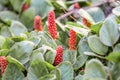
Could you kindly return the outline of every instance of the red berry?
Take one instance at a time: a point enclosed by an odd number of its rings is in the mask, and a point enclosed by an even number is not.
[[[89,21],[88,23],[88,20],[85,18],[82,18],[82,20],[83,24],[87,26],[88,27],[92,26],[91,25]]]
[[[69,49],[71,50],[75,50],[76,48],[76,42],[77,44],[76,37],[76,32],[75,31],[71,29],[70,32],[69,45]]]
[[[75,3],[74,6],[75,9],[80,9],[80,7],[79,3]]]
[[[8,64],[7,60],[5,56],[1,56],[0,59],[0,64],[2,76],[3,76],[3,75]]]
[[[57,30],[55,20],[55,15],[54,11],[50,11],[48,15],[48,32],[49,32],[53,39],[57,39]]]
[[[34,21],[34,29],[38,31],[42,31],[42,21],[40,16],[35,16]]]
[[[22,12],[28,9],[30,5],[28,3],[24,3],[22,7]]]
[[[56,58],[55,56],[54,64],[55,66],[59,64],[63,61],[63,57],[62,59],[63,55],[63,50],[62,46],[58,46],[56,50]]]

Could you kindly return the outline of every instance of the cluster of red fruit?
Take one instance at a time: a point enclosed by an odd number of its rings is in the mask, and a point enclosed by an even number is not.
[[[57,39],[58,35],[57,37],[57,31],[55,19],[55,15],[54,11],[50,11],[48,15],[48,31],[53,39]],[[76,32],[74,30],[70,30],[69,46],[70,51],[71,50],[75,50],[76,48]],[[55,66],[62,62],[63,49],[62,46],[58,46],[56,50],[56,55],[54,63]],[[42,31],[42,24],[41,17],[40,16],[36,16],[34,19],[34,29],[38,31]]]

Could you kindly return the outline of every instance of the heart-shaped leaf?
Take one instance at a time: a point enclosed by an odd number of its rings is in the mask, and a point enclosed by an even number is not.
[[[88,43],[92,51],[94,51],[96,53],[101,55],[105,55],[107,53],[108,49],[108,47],[103,44],[100,40],[99,37],[98,37],[95,35],[91,36],[89,36],[88,39]]]
[[[10,50],[9,56],[10,55],[11,56],[19,61],[24,64],[29,60],[31,54],[34,47],[34,44],[32,42],[28,41],[24,41],[16,43],[15,43]],[[29,46],[28,47],[28,45],[29,45]]]
[[[106,19],[102,26],[100,30],[100,34],[98,35],[100,35],[100,39],[102,42],[103,43],[108,46],[112,46],[116,43],[119,38],[119,35],[118,26],[116,22],[110,19]]]
[[[95,22],[99,22],[105,19],[105,16],[102,10],[98,7],[94,7],[87,10],[87,12],[91,15]]]
[[[85,68],[85,80],[92,78],[99,78],[106,79],[107,74],[106,73],[104,69],[104,67],[102,63],[98,60],[97,59],[93,59],[89,61],[88,61]]]
[[[12,35],[9,29],[10,28],[6,26],[2,26],[0,34],[5,37],[11,37]]]
[[[23,4],[24,0],[14,0],[16,1],[12,0],[9,0],[14,10],[18,12],[22,12],[21,11]]]
[[[35,12],[34,8],[29,8],[23,12],[20,17],[20,21],[29,29],[27,30],[32,30],[33,28],[33,24],[34,20]]]
[[[60,69],[61,76],[61,80],[73,80],[73,68],[71,63],[69,62],[64,62],[62,63],[56,67]]]
[[[10,28],[10,30],[13,34],[13,36],[18,36],[22,33],[23,33],[27,32],[27,28],[21,23],[17,21],[12,21]]]
[[[66,50],[65,52],[64,50],[63,57],[63,61],[68,61],[72,63],[73,65],[76,61],[77,52],[74,50]]]
[[[49,4],[48,3],[46,0],[38,0],[34,1],[32,0],[31,3],[31,7],[34,7],[35,9],[36,14],[42,16],[40,17],[45,18],[50,10],[53,10],[53,7]]]
[[[2,80],[25,80],[25,78],[23,74],[20,70],[15,64],[11,63],[9,63],[6,69],[3,77]],[[12,75],[11,76],[11,74],[12,74]]]
[[[39,78],[44,76],[48,74],[48,71],[43,61],[38,60],[40,59],[36,59],[34,60],[33,60],[28,70],[27,79],[30,80],[39,80]]]
[[[14,12],[8,11],[3,11],[1,12],[0,13],[0,19],[5,22],[9,24],[10,24],[11,20],[17,20],[17,16]]]
[[[49,74],[47,75],[46,75],[38,79],[39,80],[56,80],[56,78],[55,74]]]

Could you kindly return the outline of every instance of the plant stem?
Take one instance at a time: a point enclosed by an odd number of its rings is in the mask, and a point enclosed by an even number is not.
[[[70,11],[61,16],[57,18],[58,21],[65,18],[66,17],[72,14],[74,11],[72,11],[74,10]]]

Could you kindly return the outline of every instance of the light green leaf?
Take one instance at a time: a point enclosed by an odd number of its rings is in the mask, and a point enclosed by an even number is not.
[[[62,62],[61,64],[56,67],[59,69],[60,69],[61,76],[61,80],[73,80],[73,68],[71,63],[69,62]]]
[[[45,18],[47,15],[49,11],[53,10],[53,7],[49,4],[48,4],[46,0],[38,0],[34,1],[32,0],[31,3],[31,7],[34,7],[35,9],[36,14],[42,16],[40,17]]]
[[[1,11],[0,14],[0,19],[5,22],[9,24],[11,23],[11,20],[17,20],[17,16],[14,12],[8,11]]]
[[[75,80],[83,80],[84,76],[83,75],[79,75],[75,77]]]
[[[22,33],[23,33],[27,32],[27,28],[21,23],[17,21],[12,21],[10,28],[10,30],[13,34],[13,36],[17,36],[21,34]]]
[[[107,53],[108,49],[108,47],[103,44],[100,40],[99,37],[98,37],[95,35],[91,36],[89,36],[88,39],[88,43],[92,51],[94,51],[96,53],[101,55],[105,55]]]
[[[54,51],[47,51],[49,52],[45,53],[44,58],[45,56],[45,60],[51,64],[55,63],[54,62],[55,56],[56,56],[56,52]]]
[[[23,12],[20,17],[20,21],[29,29],[27,30],[32,30],[33,29],[33,25],[35,13],[35,9],[33,8],[29,8]],[[28,14],[29,14],[29,15],[28,16]]]
[[[104,67],[102,63],[98,60],[97,59],[93,59],[89,61],[88,61],[85,68],[85,80],[89,79],[88,80],[91,78],[101,78],[106,79],[107,75],[104,69]]]
[[[46,75],[42,77],[39,78],[39,80],[56,80],[56,78],[55,74],[50,74]]]
[[[120,6],[117,7],[112,10],[112,13],[116,15],[116,16],[120,16]]]
[[[14,10],[18,12],[21,12],[22,7],[24,2],[24,0],[9,0]]]
[[[15,43],[10,50],[9,56],[10,55],[11,56],[19,61],[24,64],[29,61],[30,56],[32,52],[34,45],[32,42],[28,41],[20,41],[22,42]],[[28,47],[28,45],[29,45],[29,46]]]
[[[60,70],[56,68],[54,69],[49,73],[54,74],[56,75],[56,80],[61,80],[61,77]]]
[[[11,63],[9,63],[6,69],[3,77],[2,80],[25,80],[25,78],[23,74],[20,70],[15,64]],[[12,74],[12,75],[11,76],[11,74]]]
[[[65,52],[64,50],[63,57],[63,61],[68,61],[72,63],[73,65],[76,61],[77,52],[74,50],[66,50]]]
[[[113,53],[109,53],[109,54],[106,58],[111,61],[118,62],[120,62],[120,53],[118,52],[111,52]]]
[[[8,29],[10,28],[6,26],[2,26],[0,34],[5,37],[11,37],[12,36],[10,30]]]
[[[119,38],[119,35],[118,26],[116,22],[110,19],[109,19],[105,20],[105,21],[102,26],[100,30],[100,34],[98,35],[100,35],[100,39],[102,42],[103,43],[108,46],[112,46],[116,43]]]
[[[118,52],[119,54],[120,50],[120,44],[116,44],[113,50],[113,52]]]
[[[98,7],[94,7],[87,10],[87,12],[91,15],[95,22],[99,22],[105,19],[105,16],[102,10]]]
[[[38,60],[40,59],[37,59],[33,60],[28,70],[27,79],[30,80],[38,80],[39,78],[48,74],[48,71],[43,61]]]
[[[9,53],[9,49],[1,49],[0,52],[0,56],[7,56]]]
[[[5,37],[1,36],[0,37],[0,48],[1,48],[5,41],[6,40]]]
[[[10,56],[7,56],[7,60],[9,63],[13,63],[13,64],[17,65],[18,68],[22,71],[26,70],[25,69],[24,65],[14,58]]]

